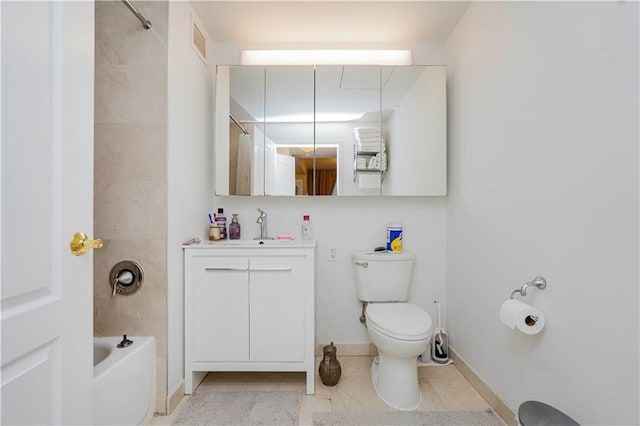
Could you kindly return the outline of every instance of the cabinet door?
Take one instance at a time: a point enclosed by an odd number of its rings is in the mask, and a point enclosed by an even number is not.
[[[250,361],[279,361],[288,362],[304,360],[304,333],[305,259],[301,257],[275,257],[251,258],[250,263]]]
[[[193,263],[192,317],[193,343],[193,353],[194,361],[245,361],[249,359],[249,309],[248,305],[249,287],[248,257],[195,257]]]
[[[289,174],[287,181],[303,178],[307,180],[307,170],[312,171],[315,164],[314,159],[315,153],[313,149],[314,145],[314,66],[308,65],[277,65],[265,67],[265,100],[264,105],[265,121],[264,125],[265,141],[264,173],[265,195],[296,195],[288,191],[279,191],[277,179],[285,173]],[[276,153],[297,157],[298,171],[286,168],[279,170]],[[313,195],[311,186],[309,194]],[[305,151],[300,150],[301,146]]]

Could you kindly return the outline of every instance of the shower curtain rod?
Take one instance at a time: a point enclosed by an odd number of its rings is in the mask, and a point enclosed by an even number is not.
[[[151,21],[147,20],[141,13],[130,1],[131,0],[122,0],[122,1],[127,7],[138,19],[143,25],[144,28],[148,30],[152,28],[152,24]]]
[[[238,126],[244,135],[248,135],[249,133],[239,122],[234,116],[230,114],[229,116],[232,121]]]

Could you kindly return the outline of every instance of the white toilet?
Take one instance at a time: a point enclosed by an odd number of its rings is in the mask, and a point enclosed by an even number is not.
[[[355,273],[356,290],[358,299],[368,303],[365,315],[369,336],[378,349],[379,357],[372,363],[372,380],[379,397],[390,406],[402,410],[413,410],[421,403],[421,394],[418,386],[417,357],[426,350],[432,336],[432,320],[429,314],[419,306],[407,302],[412,270],[415,256],[409,253],[375,252],[355,252],[352,256]]]

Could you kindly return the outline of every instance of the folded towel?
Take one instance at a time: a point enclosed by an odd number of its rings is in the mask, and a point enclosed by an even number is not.
[[[366,168],[372,170],[376,170],[387,171],[387,157],[385,153],[380,153],[375,156],[371,157],[368,162]]]
[[[373,142],[358,142],[358,146],[363,147],[368,147],[366,148],[375,147],[380,147],[384,145],[386,145],[381,141],[375,141]]]
[[[386,150],[386,145],[384,144],[358,144],[357,149],[358,151],[363,152],[370,152],[374,153],[385,152]]]
[[[380,138],[382,135],[381,131],[379,128],[375,128],[375,130],[362,131],[358,129],[362,129],[360,128],[356,128],[355,127],[354,132],[356,138]]]
[[[373,134],[380,133],[380,127],[357,127],[353,129],[356,135],[370,134]]]
[[[356,161],[356,168],[359,169],[363,169],[367,167],[367,162],[365,158],[359,157]]]
[[[356,137],[356,140],[360,143],[381,143],[385,140],[383,138],[379,137],[370,137],[360,138]]]
[[[369,137],[378,137],[382,134],[380,129],[373,131],[362,132],[358,131],[354,131],[355,136],[358,137],[364,138]]]
[[[368,169],[377,169],[378,165],[378,160],[375,156],[370,158],[368,163],[367,166]]]
[[[378,158],[377,164],[378,162],[378,168],[383,171],[386,172],[387,168],[387,157],[386,153],[383,152],[376,155],[376,158]]]

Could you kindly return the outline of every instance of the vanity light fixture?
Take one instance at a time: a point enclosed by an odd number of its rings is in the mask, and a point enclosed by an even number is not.
[[[348,49],[346,50],[243,50],[241,53],[241,61],[242,65],[412,65],[411,50],[358,50]]]

